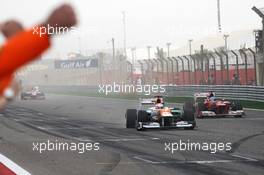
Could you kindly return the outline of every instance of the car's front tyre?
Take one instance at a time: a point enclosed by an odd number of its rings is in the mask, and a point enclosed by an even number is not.
[[[137,110],[135,109],[127,109],[125,117],[126,117],[126,128],[135,128],[135,124],[137,119]]]
[[[149,122],[149,120],[150,120],[147,112],[143,110],[139,110],[138,113],[136,123],[136,129],[140,131],[145,129],[143,127],[143,125],[142,127],[143,123]]]

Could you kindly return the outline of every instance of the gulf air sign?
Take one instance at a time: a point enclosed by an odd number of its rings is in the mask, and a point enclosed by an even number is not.
[[[97,68],[98,66],[98,59],[80,59],[78,60],[56,60],[55,63],[55,69],[80,69],[93,68]]]

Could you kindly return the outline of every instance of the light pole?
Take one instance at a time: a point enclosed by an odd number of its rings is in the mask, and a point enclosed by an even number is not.
[[[112,52],[113,56],[112,54],[113,58],[113,62],[114,76],[114,81],[116,81],[116,63],[115,50],[115,39],[113,38],[111,39],[112,43],[112,50],[113,54]]]
[[[103,52],[99,52],[98,54],[99,58],[98,63],[99,61],[99,67],[98,65],[99,70],[100,84],[104,83],[103,82],[103,70],[102,72],[103,66],[103,61],[104,57],[103,59],[104,55]]]
[[[220,34],[222,32],[221,19],[221,7],[220,0],[217,0],[217,9],[218,23],[218,28]]]
[[[223,34],[223,37],[225,41],[225,50],[227,53],[228,49],[228,41],[227,40],[230,35],[225,34],[224,36]]]
[[[124,46],[123,45],[124,48],[124,53],[125,57],[127,57],[126,46],[126,16],[125,11],[122,11],[123,19],[123,30],[124,34],[123,32],[124,36],[124,44],[123,42]]]
[[[80,56],[82,54],[81,51],[82,50],[81,47],[81,39],[82,38],[78,37],[79,50],[79,52]]]
[[[147,46],[148,54],[148,59],[150,59],[150,52],[151,46]]]
[[[189,39],[191,40],[188,40],[189,44],[189,51],[191,57],[192,54],[192,45],[193,39]]]
[[[254,6],[252,9],[255,13],[259,15],[259,16],[262,20],[262,27],[263,25],[262,34],[262,42],[264,42],[264,34],[263,36],[264,30],[264,12],[263,8],[261,9],[259,9]],[[262,74],[261,85],[264,85],[264,64],[263,64],[262,69]],[[264,47],[262,44],[262,54],[264,51]],[[263,55],[263,63],[264,63],[264,53]]]
[[[132,47],[134,48],[131,48],[132,58],[133,72],[134,72],[135,67],[136,53],[136,47]]]
[[[167,56],[168,57],[170,57],[170,47],[171,43],[167,43],[166,46],[167,44],[167,53],[168,51]]]

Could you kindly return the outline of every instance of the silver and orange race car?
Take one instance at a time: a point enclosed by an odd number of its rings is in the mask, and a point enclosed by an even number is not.
[[[196,122],[194,116],[194,112],[193,103],[189,102],[184,104],[183,109],[176,107],[169,107],[165,106],[164,99],[160,96],[155,96],[157,97],[146,99],[140,99],[140,104],[138,109],[127,109],[125,116],[126,120],[126,128],[135,128],[138,130],[152,129],[163,128],[181,128],[193,130],[196,126]]]

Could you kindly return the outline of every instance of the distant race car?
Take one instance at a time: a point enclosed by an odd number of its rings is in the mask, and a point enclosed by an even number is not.
[[[126,128],[135,128],[138,130],[150,129],[163,128],[181,128],[193,130],[196,126],[196,120],[195,122],[193,103],[185,103],[184,107],[182,109],[175,107],[165,107],[164,104],[165,104],[163,98],[160,96],[155,96],[157,97],[146,99],[140,99],[140,102],[139,109],[127,109],[125,116],[126,118]]]
[[[196,93],[195,92],[194,97],[195,115],[197,118],[210,117],[233,116],[237,118],[242,117],[243,114],[244,116],[244,111],[242,106],[240,102],[237,100],[230,101],[223,99],[219,99],[215,98],[215,93],[211,93],[213,92],[209,93]]]
[[[42,92],[40,90],[38,86],[36,86],[31,89],[31,90],[24,92],[21,93],[21,100],[25,100],[34,99],[44,100],[45,98],[45,94]]]

